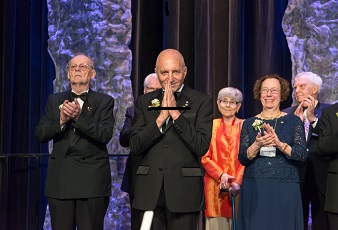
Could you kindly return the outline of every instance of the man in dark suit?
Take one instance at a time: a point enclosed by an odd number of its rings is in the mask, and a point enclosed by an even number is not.
[[[303,208],[304,222],[304,229],[308,229],[309,211],[310,213],[309,207],[311,203],[312,228],[313,230],[320,229],[327,229],[328,222],[327,219],[327,214],[324,210],[325,193],[326,185],[326,177],[328,165],[328,161],[317,154],[317,150],[319,129],[319,124],[318,119],[320,119],[322,113],[322,109],[329,105],[321,103],[317,100],[323,80],[317,75],[311,72],[302,72],[295,76],[293,87],[294,91],[294,95],[299,105],[287,108],[284,111],[288,113],[293,113],[301,118],[304,122],[305,132],[307,142],[308,156],[306,162],[299,166],[300,184]]]
[[[213,115],[212,100],[208,95],[194,90],[183,84],[187,71],[183,57],[177,50],[168,49],[161,52],[157,58],[155,71],[163,89],[139,96],[135,105],[135,115],[133,125],[133,130],[130,141],[130,147],[133,154],[143,156],[137,171],[133,207],[143,211],[152,210],[154,214],[152,225],[152,229],[174,229],[179,230],[196,229],[200,211],[205,209],[203,175],[200,159],[208,150],[211,137]],[[160,106],[164,109],[156,110]]]
[[[139,219],[138,213],[136,209],[132,208],[132,203],[134,195],[136,175],[136,171],[138,167],[141,160],[141,156],[137,156],[133,154],[129,154],[128,158],[126,162],[126,166],[121,186],[121,190],[128,193],[130,201],[131,207],[131,230],[139,230],[141,226]],[[131,135],[132,129],[132,123],[134,115],[134,106],[130,106],[132,107],[127,108],[123,127],[120,133],[119,141],[121,146],[125,147],[129,147],[129,140]],[[144,94],[157,90],[162,88],[158,80],[156,73],[152,73],[147,76],[144,80]]]
[[[114,99],[108,95],[89,90],[90,82],[94,77],[96,73],[91,59],[83,54],[78,54],[70,60],[68,68],[68,76],[71,86],[71,91],[53,94],[49,96],[45,112],[36,128],[36,136],[40,142],[46,142],[53,139],[53,150],[49,160],[45,190],[45,194],[48,198],[52,226],[53,230],[73,230],[78,229],[103,230],[104,217],[109,204],[109,197],[111,193],[111,182],[110,167],[106,145],[112,138],[114,122],[113,110],[114,106]]]
[[[327,176],[326,198],[325,201],[325,209],[328,213],[329,228],[325,229],[334,230],[338,230],[338,198],[337,200],[338,192],[338,103],[336,103],[322,110],[321,128],[319,136],[319,153],[324,156],[330,158],[329,165]]]

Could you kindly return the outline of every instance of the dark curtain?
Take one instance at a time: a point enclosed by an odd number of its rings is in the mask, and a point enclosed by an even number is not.
[[[3,0],[1,4],[1,30],[2,34],[1,38],[2,56],[0,67],[2,76],[1,87],[1,139],[0,154],[6,154],[7,158],[1,158],[0,201],[0,229],[7,229],[11,230],[26,229],[41,229],[45,213],[46,201],[43,195],[43,190],[45,177],[46,157],[39,159],[35,153],[48,153],[47,145],[40,145],[35,138],[35,127],[46,104],[47,97],[52,91],[52,83],[54,76],[54,67],[47,50],[47,41],[48,37],[47,28],[48,24],[47,17],[47,6],[45,0]]]
[[[291,60],[285,37],[281,27],[282,19],[288,0],[200,0],[196,1],[186,0],[132,0],[133,29],[130,47],[133,53],[132,70],[132,82],[134,97],[142,93],[143,79],[154,70],[156,58],[160,51],[167,48],[179,49],[185,58],[188,71],[185,83],[191,87],[210,94],[215,101],[219,90],[224,87],[231,86],[239,88],[244,93],[244,101],[239,116],[244,118],[257,114],[261,110],[259,101],[254,101],[252,92],[253,84],[258,77],[270,73],[277,73],[291,81]],[[53,63],[47,51],[48,28],[46,0],[2,0],[1,5],[1,41],[2,53],[0,67],[2,77],[0,98],[1,112],[0,154],[9,156],[0,158],[0,229],[42,229],[46,203],[43,191],[46,169],[46,158],[42,157],[37,163],[37,157],[23,157],[27,153],[32,156],[36,153],[48,153],[47,145],[41,145],[35,140],[34,131],[46,104],[47,96],[53,92],[52,83],[55,75]],[[282,108],[291,104],[291,98],[282,104]],[[219,115],[215,105],[215,117]],[[7,160],[9,171],[4,167]],[[16,154],[22,157],[9,157]],[[37,189],[39,195],[35,196]],[[36,187],[39,182],[41,187]]]
[[[254,100],[252,91],[255,80],[265,74],[276,73],[285,78],[291,80],[291,59],[285,36],[281,26],[282,18],[288,2],[287,0],[227,0],[223,1],[215,0],[200,0],[196,1],[184,0],[152,0],[144,1],[132,0],[134,32],[132,38],[133,64],[132,75],[133,91],[135,99],[142,91],[142,81],[154,68],[157,55],[162,50],[168,48],[176,48],[183,54],[188,68],[188,72],[185,83],[191,87],[209,94],[216,100],[218,92],[221,88],[229,86],[236,87],[242,91],[245,99],[240,112],[239,116],[243,118],[255,115],[261,110],[260,102]],[[286,102],[282,103],[282,108],[289,106],[292,102],[291,98]],[[215,106],[215,117],[220,115]]]

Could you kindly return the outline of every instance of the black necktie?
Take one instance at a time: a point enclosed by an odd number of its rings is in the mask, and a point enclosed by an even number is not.
[[[89,93],[85,92],[80,95],[75,94],[77,93],[72,92],[72,97],[71,98],[72,102],[75,98],[80,98],[81,100],[85,102],[87,99],[88,94]]]
[[[181,92],[175,92],[174,95],[176,101],[180,98],[181,94]]]

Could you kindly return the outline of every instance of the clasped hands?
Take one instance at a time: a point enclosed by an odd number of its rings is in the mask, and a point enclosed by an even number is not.
[[[161,105],[161,107],[176,107],[176,101],[174,96],[174,92],[172,90],[171,86],[171,82],[168,81],[165,85],[165,89],[162,102]],[[177,110],[161,110],[159,115],[156,121],[158,127],[162,127],[162,126],[166,121],[170,116],[173,120],[175,120],[179,117],[181,113]]]
[[[263,129],[264,135],[261,134],[261,132],[258,132],[254,143],[258,148],[259,149],[264,146],[271,146],[275,147],[282,148],[283,144],[279,139],[273,127],[266,123],[263,123]]]
[[[68,121],[71,119],[76,121],[79,117],[81,113],[81,107],[79,103],[76,98],[75,98],[73,102],[66,100],[63,102],[62,107],[60,111],[60,125],[62,126]]]
[[[223,189],[228,188],[228,184],[231,180],[235,179],[235,177],[230,175],[226,173],[222,173],[221,177],[220,178],[220,189]],[[237,196],[240,192],[240,186],[239,184],[235,182],[231,182],[230,184],[229,191],[233,196]]]
[[[307,112],[306,110],[308,120],[312,121],[315,120],[316,116],[315,118],[314,111],[317,103],[313,96],[308,95],[310,96],[305,97],[304,99],[298,106],[294,113],[297,116],[304,122],[305,118],[304,113],[304,108],[306,108]]]

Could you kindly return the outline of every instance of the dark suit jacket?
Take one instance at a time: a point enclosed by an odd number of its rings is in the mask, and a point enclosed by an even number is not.
[[[317,123],[316,127],[314,128],[310,124],[309,131],[309,137],[307,140],[308,157],[307,160],[310,160],[313,165],[313,166],[315,173],[316,184],[317,184],[320,191],[323,195],[325,195],[326,185],[326,178],[328,166],[328,161],[324,158],[319,156],[317,149],[318,145],[318,137],[320,129],[320,123],[321,125],[320,119],[322,115],[322,109],[330,105],[329,104],[319,103],[318,103],[315,109],[314,114],[319,120]],[[285,109],[283,111],[288,113],[289,114],[293,114],[297,108],[297,106],[293,106]]]
[[[130,147],[133,154],[142,155],[143,158],[137,171],[136,185],[134,197],[133,207],[142,210],[154,210],[157,203],[162,185],[163,183],[166,202],[167,206],[171,212],[193,212],[205,209],[203,175],[200,161],[200,157],[206,153],[209,147],[212,131],[213,109],[211,98],[207,95],[196,91],[184,85],[181,96],[177,102],[177,106],[186,106],[191,107],[191,110],[181,111],[181,115],[173,123],[170,119],[163,134],[156,125],[156,119],[159,115],[159,111],[147,111],[148,106],[150,106],[152,100],[156,98],[162,101],[162,89],[157,91],[139,96],[135,106],[135,114],[133,126],[133,132],[130,141]]]
[[[322,122],[321,129],[319,137],[319,154],[330,158],[328,171],[327,182],[326,198],[325,205],[325,210],[331,212],[338,213],[338,198],[337,200],[338,192],[338,103],[323,109]]]
[[[70,100],[70,92],[56,93],[49,96],[45,112],[36,128],[36,136],[40,142],[46,142],[53,139],[53,149],[48,163],[48,167],[45,191],[45,196],[60,199],[69,199],[110,196],[111,192],[111,181],[110,168],[106,144],[111,140],[113,132],[114,120],[113,112],[114,104],[113,98],[105,94],[99,93],[89,90],[88,99],[83,105],[81,114],[76,122],[68,121],[62,130],[60,126],[60,113],[59,106],[66,100]],[[71,144],[70,136],[74,137]]]
[[[122,181],[121,186],[121,190],[128,193],[131,196],[135,195],[134,194],[135,189],[136,173],[137,169],[142,158],[133,154],[130,153],[127,159],[126,164],[125,170]],[[132,124],[134,116],[134,106],[130,106],[126,111],[124,124],[119,136],[120,145],[124,147],[129,147],[129,141],[132,131]]]

